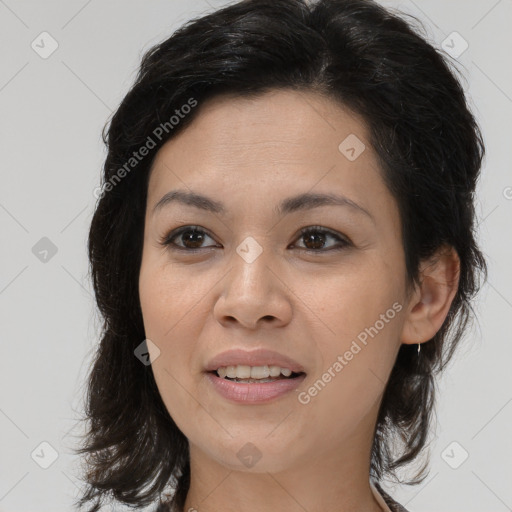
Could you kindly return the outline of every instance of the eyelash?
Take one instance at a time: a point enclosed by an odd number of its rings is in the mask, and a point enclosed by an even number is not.
[[[341,236],[331,230],[318,226],[309,226],[300,230],[298,238],[314,233],[330,236],[336,239],[340,245],[338,247],[327,249],[309,249],[297,248],[300,250],[307,253],[317,254],[332,251],[339,251],[353,245],[349,239]],[[169,233],[161,238],[159,241],[160,244],[170,250],[175,251],[181,251],[191,253],[196,253],[206,248],[201,248],[189,249],[178,245],[173,242],[174,239],[187,232],[192,232],[207,236],[213,239],[211,235],[200,227],[191,225],[193,226],[185,226]]]

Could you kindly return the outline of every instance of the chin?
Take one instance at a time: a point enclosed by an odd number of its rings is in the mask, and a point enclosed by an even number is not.
[[[258,435],[229,437],[221,439],[204,440],[196,445],[205,451],[215,462],[232,471],[239,471],[251,473],[275,473],[283,471],[296,465],[297,450],[292,447],[297,446],[297,442],[292,442],[289,437],[285,439],[277,437],[268,438],[270,430],[266,430]]]

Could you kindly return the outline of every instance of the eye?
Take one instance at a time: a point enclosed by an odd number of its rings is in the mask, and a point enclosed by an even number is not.
[[[348,246],[352,245],[348,239],[338,234],[320,226],[310,226],[312,227],[303,228],[300,232],[299,240],[302,239],[306,240],[310,247],[302,248],[298,248],[307,252],[325,252],[335,250],[340,250]],[[338,242],[332,247],[327,249],[323,249],[326,239],[330,237],[330,238]]]
[[[301,230],[298,239],[302,239],[306,240],[306,248],[298,247],[301,250],[311,253],[317,253],[343,249],[353,244],[347,238],[320,226],[311,226]],[[172,250],[181,250],[189,252],[195,252],[200,249],[213,246],[201,246],[206,238],[213,239],[207,232],[198,226],[186,226],[176,230],[165,236],[160,240],[160,244],[167,247]],[[325,249],[324,246],[328,238],[335,240],[334,247]],[[176,243],[175,240],[181,240],[182,244]]]
[[[206,237],[211,238],[204,230],[197,226],[185,226],[163,237],[160,241],[161,244],[165,246],[169,246],[170,249],[183,250],[190,252],[192,252],[202,248],[201,245]],[[176,244],[173,240],[181,238],[183,245]]]

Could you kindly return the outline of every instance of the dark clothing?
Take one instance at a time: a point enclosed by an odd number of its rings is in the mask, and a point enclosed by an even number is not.
[[[397,502],[392,499],[381,487],[378,482],[374,482],[374,485],[380,494],[381,494],[389,508],[394,512],[408,512],[404,507]]]

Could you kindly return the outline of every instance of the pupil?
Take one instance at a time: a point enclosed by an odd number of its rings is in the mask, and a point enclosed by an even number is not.
[[[305,236],[309,239],[317,239],[317,243],[313,243],[315,249],[321,248],[324,242],[325,238],[326,237],[322,234],[316,235],[312,234],[308,234]],[[320,239],[318,242],[318,238]]]
[[[192,242],[192,244],[193,248],[200,247],[203,238],[200,232],[192,230],[189,230],[183,234],[184,238],[183,242],[187,245],[187,242]],[[193,238],[194,236],[199,237],[199,243],[195,246],[194,243]]]
[[[200,231],[190,230],[182,233],[184,244],[188,247],[190,246],[186,244],[191,244],[192,248],[196,248],[200,247],[203,240],[203,236]],[[312,247],[309,247],[307,242],[306,245],[309,248],[318,249],[322,247],[325,242],[325,235],[321,233],[312,233],[304,235],[305,239],[312,241]],[[194,241],[194,237],[198,238]]]

